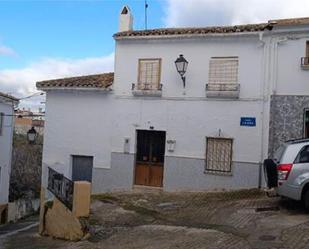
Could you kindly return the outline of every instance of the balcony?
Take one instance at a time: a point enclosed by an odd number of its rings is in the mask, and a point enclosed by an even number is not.
[[[161,84],[157,85],[151,84],[145,84],[139,83],[137,84],[133,83],[132,86],[132,94],[135,96],[144,96],[157,97],[161,97],[162,95],[162,89],[163,85]]]
[[[302,57],[301,60],[301,65],[302,69],[309,70],[309,57]]]
[[[222,84],[218,83],[220,84],[206,84],[206,96],[210,98],[230,98],[235,99],[239,98],[240,89],[240,85],[238,84]]]

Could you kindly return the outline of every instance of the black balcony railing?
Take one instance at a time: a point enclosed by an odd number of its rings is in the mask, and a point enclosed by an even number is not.
[[[301,66],[309,66],[309,57],[302,57],[301,60]]]
[[[132,85],[132,90],[150,91],[161,91],[163,86],[162,84],[157,85],[155,84],[139,83],[135,84],[134,82]]]
[[[73,200],[74,182],[67,178],[62,174],[59,173],[51,168],[48,168],[48,185],[47,189],[55,195],[65,206],[71,210],[72,210],[73,204]]]

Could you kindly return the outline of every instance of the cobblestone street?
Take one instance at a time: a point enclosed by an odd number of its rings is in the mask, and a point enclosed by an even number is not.
[[[98,248],[141,248],[200,248],[213,249],[217,248],[268,249],[272,248],[297,249],[303,249],[308,248],[309,236],[309,217],[303,209],[300,203],[276,198],[270,198],[258,192],[234,192],[222,194],[196,193],[174,193],[176,194],[157,192],[159,193],[127,193],[107,194],[94,196],[92,202],[92,210],[90,219],[91,229],[90,227],[91,236],[86,240],[78,242],[70,242],[39,236],[36,217],[21,222],[17,224],[0,227],[0,244],[2,249],[23,248],[31,249],[44,248],[75,249]]]

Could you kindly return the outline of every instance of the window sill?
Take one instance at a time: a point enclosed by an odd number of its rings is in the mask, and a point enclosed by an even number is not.
[[[309,70],[309,64],[302,64],[301,67],[303,70]]]
[[[240,85],[238,84],[206,84],[206,97],[213,98],[230,98],[235,99],[239,98],[240,90]]]
[[[238,99],[239,97],[239,92],[235,91],[206,91],[206,97],[211,98],[223,98]]]
[[[213,170],[204,170],[204,174],[212,175],[225,176],[233,176],[232,170],[231,172],[212,171]]]
[[[132,90],[132,94],[135,96],[142,96],[157,97],[161,97],[162,95],[162,91],[160,90]]]

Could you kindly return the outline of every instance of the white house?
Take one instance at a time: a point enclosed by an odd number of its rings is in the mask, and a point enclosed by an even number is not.
[[[11,166],[12,149],[14,122],[14,106],[18,103],[18,99],[14,97],[0,92],[0,223],[6,222],[9,190],[9,185]]]
[[[99,192],[131,189],[137,185],[159,187],[167,191],[194,190],[192,191],[250,188],[260,187],[262,183],[262,162],[280,142],[276,134],[280,133],[286,139],[295,137],[291,127],[302,125],[304,108],[309,106],[309,97],[297,95],[307,95],[309,88],[308,54],[304,54],[309,38],[309,18],[270,21],[266,23],[221,27],[159,29],[134,31],[133,26],[133,18],[130,10],[126,5],[120,13],[120,31],[113,36],[116,42],[114,73],[69,78],[37,82],[37,88],[46,91],[46,120],[43,155],[43,185],[46,186],[48,167],[53,168],[73,180],[85,179],[91,181],[94,193]],[[188,62],[185,85],[175,67],[175,60],[185,58]],[[295,108],[299,108],[299,123],[291,122]],[[280,105],[281,100],[287,102],[285,106]],[[295,136],[302,136],[302,132],[296,132]]]

